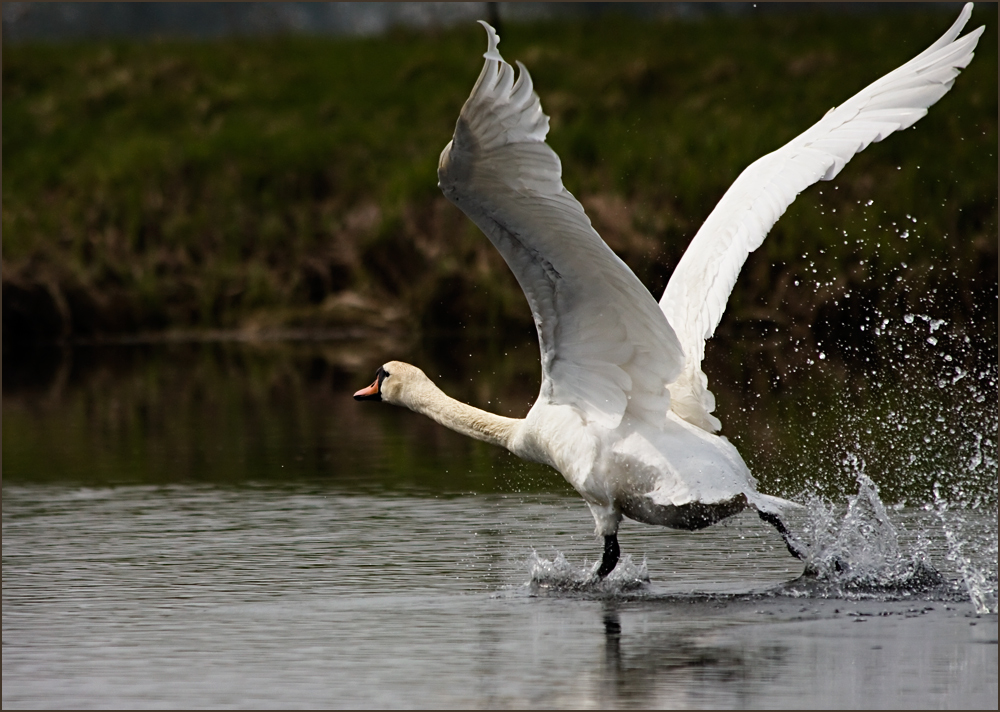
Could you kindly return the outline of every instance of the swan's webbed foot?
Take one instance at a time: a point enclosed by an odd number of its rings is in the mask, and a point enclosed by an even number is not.
[[[762,520],[775,527],[781,536],[790,554],[796,558],[805,561],[807,553],[802,547],[802,545],[794,539],[789,531],[779,517],[771,513],[758,510],[758,515]]]
[[[603,579],[613,571],[618,562],[620,555],[620,550],[616,534],[604,536],[604,550],[601,564],[596,573],[597,579]]]

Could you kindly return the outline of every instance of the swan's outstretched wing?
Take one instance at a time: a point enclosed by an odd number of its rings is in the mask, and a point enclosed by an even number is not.
[[[678,376],[684,358],[676,336],[648,290],[595,232],[580,203],[562,186],[560,159],[544,141],[549,126],[527,71],[522,64],[516,83],[513,69],[497,52],[498,37],[491,26],[484,23],[490,38],[484,68],[458,119],[454,137],[442,153],[438,173],[441,191],[483,230],[513,271],[531,307],[540,343],[542,367],[541,401],[575,406],[589,421],[615,428],[626,410],[661,423],[670,406],[666,385]]]
[[[865,88],[843,104],[830,110],[818,123],[776,151],[761,158],[744,170],[705,222],[678,263],[659,304],[680,339],[686,358],[682,375],[670,388],[673,410],[688,421],[714,432],[721,424],[711,413],[715,402],[700,367],[706,339],[710,338],[718,325],[738,275],[749,253],[757,248],[776,221],[801,191],[819,180],[831,180],[856,153],[893,132],[911,126],[950,89],[960,69],[968,66],[983,28],[956,39],[970,17],[972,4],[966,4],[956,22],[939,40],[909,62]]]

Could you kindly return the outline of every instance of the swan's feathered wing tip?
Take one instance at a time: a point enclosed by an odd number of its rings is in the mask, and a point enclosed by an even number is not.
[[[958,32],[960,32],[971,16],[974,4],[971,2],[967,2],[963,7],[959,17],[953,25],[958,27]]]
[[[485,28],[488,34],[488,51],[483,55],[485,59],[503,62],[504,61],[497,49],[500,39],[494,28],[484,20],[477,21]]]
[[[489,42],[482,71],[469,97],[462,108],[452,145],[446,148],[439,162],[439,183],[444,191],[448,183],[459,179],[459,173],[453,173],[452,179],[442,176],[441,169],[457,160],[456,151],[487,151],[511,143],[526,142],[543,142],[548,130],[548,117],[543,113],[538,96],[534,91],[530,75],[520,62],[516,63],[519,69],[516,79],[514,67],[502,58],[497,49],[499,38],[493,28],[484,21],[479,21],[487,31]]]
[[[968,2],[963,7],[958,18],[954,22],[950,28],[934,43],[916,57],[914,61],[925,57],[939,50],[956,41],[962,31],[965,27],[971,17],[974,3]],[[981,27],[976,30],[965,37],[964,40],[973,35],[977,38],[985,28]],[[973,49],[977,39],[973,39]],[[969,57],[971,60],[971,50]],[[966,65],[962,64],[960,66],[964,67]]]

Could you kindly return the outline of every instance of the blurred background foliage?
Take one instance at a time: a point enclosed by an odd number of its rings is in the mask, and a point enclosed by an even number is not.
[[[481,66],[484,37],[479,27],[394,31],[377,38],[294,37],[14,44],[3,48],[3,307],[4,351],[32,341],[217,330],[254,334],[343,333],[350,328],[433,336],[451,332],[525,336],[533,333],[529,309],[515,281],[490,243],[436,189],[436,162]],[[552,125],[548,141],[563,159],[565,184],[582,201],[598,230],[657,297],[701,221],[744,167],[808,127],[828,109],[919,52],[945,30],[954,17],[937,8],[861,16],[815,12],[657,22],[614,14],[504,25],[502,50],[528,65]],[[744,268],[717,336],[721,342],[753,341],[781,375],[797,363],[779,344],[791,339],[833,351],[863,351],[856,325],[875,312],[894,317],[920,311],[973,327],[978,340],[996,342],[997,250],[997,78],[996,5],[980,5],[969,26],[988,25],[973,63],[918,125],[862,152],[832,183],[819,183],[799,197]]]

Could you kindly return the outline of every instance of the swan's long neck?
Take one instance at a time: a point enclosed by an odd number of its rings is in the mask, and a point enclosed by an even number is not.
[[[457,432],[510,450],[514,438],[523,420],[501,416],[468,405],[446,395],[428,379],[401,395],[397,403],[431,418],[437,422]]]

